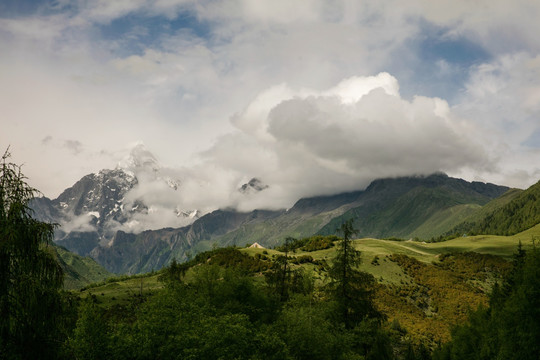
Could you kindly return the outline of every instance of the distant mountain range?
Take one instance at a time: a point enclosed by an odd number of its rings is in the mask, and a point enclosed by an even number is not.
[[[168,228],[138,232],[130,231],[130,224],[137,215],[149,210],[148,205],[134,200],[126,201],[126,195],[137,185],[138,180],[134,173],[120,167],[114,170],[105,170],[84,177],[54,200],[46,198],[35,199],[32,206],[38,219],[62,224],[55,234],[55,243],[82,256],[90,256],[109,271],[115,273],[137,273],[160,269],[174,258],[182,262],[197,253],[218,246],[236,245],[241,246],[255,242],[267,247],[278,245],[288,236],[303,237],[319,234],[334,234],[344,220],[353,218],[360,237],[391,237],[427,239],[449,233],[493,200],[499,198],[508,191],[508,187],[456,179],[443,174],[375,180],[364,190],[333,195],[300,199],[293,207],[287,210],[256,210],[249,212],[240,212],[233,209],[220,209],[202,216],[196,211],[178,211],[177,216],[191,216],[189,225],[176,228]],[[263,191],[267,186],[257,179],[252,180],[237,190],[241,192]],[[150,156],[135,166],[146,166],[155,172],[157,167]],[[164,179],[172,189],[172,179]],[[513,190],[514,194],[519,195],[521,191]],[[508,201],[500,201],[501,207]],[[507,197],[510,202],[515,197]]]

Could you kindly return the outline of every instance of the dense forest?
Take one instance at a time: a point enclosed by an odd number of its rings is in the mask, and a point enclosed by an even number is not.
[[[297,240],[288,237],[273,256],[264,253],[251,256],[234,247],[217,249],[198,254],[186,264],[174,262],[158,273],[162,289],[151,293],[137,293],[133,294],[128,303],[106,307],[96,295],[80,296],[80,292],[66,291],[62,288],[63,272],[51,248],[54,225],[35,221],[27,204],[37,192],[27,185],[19,167],[9,162],[7,152],[0,163],[0,358],[7,359],[376,359],[538,359],[540,354],[540,251],[534,247],[526,251],[520,247],[507,269],[498,258],[471,254],[444,256],[435,267],[403,255],[395,255],[382,259],[374,256],[372,264],[387,261],[403,268],[407,277],[401,287],[382,287],[374,276],[359,269],[361,257],[352,240],[356,232],[350,220],[340,226],[340,236],[318,236]],[[400,300],[415,301],[416,308],[442,315],[452,311],[442,307],[443,302],[427,303],[433,299],[455,296],[450,292],[462,287],[468,303],[481,305],[467,315],[465,308],[459,313],[469,319],[453,329],[449,341],[441,343],[418,341],[387,314],[401,309]],[[488,267],[505,268],[503,280],[492,287],[489,302],[483,305],[481,296],[462,279],[472,279]],[[314,260],[310,255],[290,256],[297,251],[330,250],[334,252],[331,261]],[[464,269],[460,274],[444,272],[447,267]],[[393,308],[383,312],[383,303]],[[429,282],[437,282],[437,287],[428,287]],[[456,295],[456,302],[465,299]],[[326,274],[323,279],[316,272]]]

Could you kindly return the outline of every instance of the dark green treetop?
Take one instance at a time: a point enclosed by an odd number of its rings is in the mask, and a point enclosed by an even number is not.
[[[33,220],[29,203],[38,192],[27,184],[19,166],[8,161],[11,154],[7,150],[0,160],[0,320],[0,358],[30,358],[35,359],[54,358],[59,345],[56,339],[56,316],[62,305],[59,291],[63,284],[63,271],[48,247],[53,238],[54,225]]]

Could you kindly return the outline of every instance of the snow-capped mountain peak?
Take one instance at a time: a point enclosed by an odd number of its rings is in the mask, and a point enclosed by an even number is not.
[[[157,172],[161,167],[156,157],[146,148],[144,144],[138,142],[131,150],[128,156],[126,157],[118,163],[118,168],[119,168],[135,173],[135,174],[141,171],[146,171]]]

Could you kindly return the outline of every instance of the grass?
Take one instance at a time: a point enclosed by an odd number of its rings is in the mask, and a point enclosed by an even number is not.
[[[354,240],[355,248],[361,251],[362,261],[360,269],[371,274],[383,284],[398,284],[407,281],[407,277],[399,266],[392,262],[387,260],[391,254],[400,254],[412,257],[424,263],[438,262],[439,255],[460,252],[474,252],[495,255],[510,259],[516,251],[520,240],[525,249],[532,246],[533,239],[540,239],[540,224],[526,231],[512,236],[481,235],[456,238],[451,240],[435,243],[429,243],[409,240],[405,241],[388,240],[368,238]],[[297,251],[289,256],[311,255],[314,260],[323,260],[330,261],[334,258],[335,247],[329,249],[311,252]],[[240,250],[253,256],[258,253],[262,255],[265,250],[269,257],[283,253],[270,249],[245,248]],[[371,263],[376,256],[379,258],[378,265]]]
[[[69,290],[78,289],[90,284],[102,281],[113,275],[94,261],[94,259],[77,255],[59,246],[54,246],[54,249],[59,259],[59,261],[65,273],[64,280],[64,289]]]
[[[499,236],[483,235],[458,238],[438,243],[428,243],[408,240],[404,241],[387,240],[367,238],[354,240],[355,247],[361,251],[362,261],[360,269],[373,275],[379,283],[387,285],[400,285],[406,283],[411,283],[411,279],[397,263],[390,261],[389,256],[393,254],[402,254],[416,259],[426,264],[437,263],[440,255],[458,252],[473,252],[496,255],[509,259],[516,252],[519,241],[526,248],[531,247],[534,239],[540,239],[540,224],[528,230],[513,236]],[[160,272],[130,277],[122,277],[105,281],[77,292],[81,297],[94,296],[104,307],[109,308],[115,305],[126,305],[138,296],[151,294],[162,288],[163,284],[157,280]],[[310,255],[315,260],[326,260],[329,264],[335,255],[335,248],[309,252],[299,251],[291,252],[290,256]],[[252,256],[258,254],[265,255],[271,258],[283,254],[273,249],[244,248],[240,250]],[[306,264],[302,266],[315,271],[316,277],[321,282],[325,275],[317,272],[314,265]],[[374,262],[376,256],[378,261]]]
[[[505,265],[496,261],[497,270],[475,266],[478,262],[475,257],[468,254],[443,259],[443,254],[477,252],[475,253],[495,255],[508,259],[516,252],[520,240],[525,250],[533,245],[533,240],[540,239],[540,225],[521,233],[513,236],[496,236],[486,235],[463,237],[437,243],[430,243],[408,240],[388,240],[368,238],[354,240],[355,247],[361,251],[362,262],[359,269],[373,275],[377,282],[375,301],[378,308],[388,316],[389,323],[398,323],[406,332],[407,337],[416,343],[423,342],[434,346],[440,341],[445,341],[449,339],[451,327],[463,321],[467,317],[469,307],[474,310],[478,304],[488,304],[488,293],[494,282],[499,280],[500,270],[504,270]],[[123,276],[106,280],[76,292],[81,298],[90,297],[111,313],[129,314],[133,306],[163,289],[164,284],[158,280],[161,271],[133,277]],[[297,250],[288,254],[292,257],[308,255],[320,263],[322,259],[330,265],[335,255],[336,247],[310,252]],[[302,267],[313,274],[317,285],[323,285],[327,279],[327,273],[314,263],[306,263],[299,265],[290,265],[294,268]],[[252,256],[258,255],[274,258],[284,254],[274,249],[242,248],[240,251]],[[190,269],[186,274],[184,280],[188,282],[192,281],[196,269]],[[264,281],[264,277],[258,275],[257,281]],[[407,255],[406,258],[392,255]],[[210,243],[205,243],[203,247],[208,247]]]
[[[143,276],[138,276],[123,278],[119,280],[112,278],[104,282],[79,290],[80,298],[94,297],[101,306],[108,309],[116,305],[123,306],[127,306],[135,299],[144,297],[150,295],[163,288],[163,284],[158,279],[159,273],[147,274]]]

